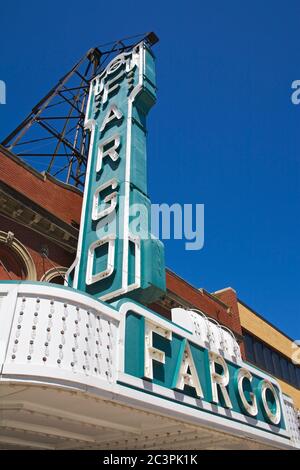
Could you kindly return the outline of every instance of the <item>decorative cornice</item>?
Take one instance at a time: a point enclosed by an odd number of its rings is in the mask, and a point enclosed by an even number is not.
[[[73,252],[76,250],[78,234],[78,229],[68,224],[55,216],[48,211],[31,200],[22,194],[18,192],[4,183],[0,181],[0,213],[8,218],[13,220],[24,226],[41,234],[61,246],[69,252]]]

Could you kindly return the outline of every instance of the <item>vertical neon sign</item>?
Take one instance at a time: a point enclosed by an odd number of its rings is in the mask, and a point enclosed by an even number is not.
[[[139,301],[152,302],[165,291],[165,273],[163,244],[150,235],[150,201],[147,194],[146,159],[146,116],[156,100],[155,69],[154,56],[145,43],[141,42],[129,52],[123,53],[114,58],[102,73],[95,78],[91,83],[86,115],[85,126],[90,132],[90,143],[80,229],[76,260],[69,278],[74,288],[84,291],[102,300],[113,300],[122,296],[131,297]]]

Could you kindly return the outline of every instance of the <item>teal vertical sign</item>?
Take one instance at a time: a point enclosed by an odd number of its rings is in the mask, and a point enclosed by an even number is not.
[[[155,60],[152,52],[145,43],[141,42],[130,51],[120,54],[112,60],[101,74],[92,80],[86,113],[85,126],[90,132],[90,142],[78,247],[76,261],[70,273],[69,281],[75,288],[105,301],[114,300],[122,296],[131,297],[139,301],[150,302],[159,297],[165,290],[165,272],[163,243],[151,236],[150,208],[151,204],[147,194],[146,153],[146,119],[149,111],[156,101]]]

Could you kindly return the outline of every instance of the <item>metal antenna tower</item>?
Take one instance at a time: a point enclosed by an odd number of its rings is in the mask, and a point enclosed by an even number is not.
[[[89,139],[89,135],[84,128],[84,120],[90,81],[103,70],[112,58],[116,55],[130,49],[143,40],[151,46],[155,44],[158,40],[157,36],[152,32],[128,37],[90,49],[56,84],[33,108],[30,114],[0,143],[7,149],[34,167],[42,163],[43,171],[67,183],[80,188],[84,186]]]

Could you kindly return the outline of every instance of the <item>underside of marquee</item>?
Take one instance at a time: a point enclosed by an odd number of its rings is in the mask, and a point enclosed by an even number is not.
[[[107,400],[88,394],[83,391],[66,390],[48,386],[31,385],[12,383],[1,384],[0,391],[0,449],[47,449],[52,450],[67,449],[112,450],[121,449],[126,450],[145,449],[154,450],[175,449],[179,450],[198,449],[272,449],[271,445],[256,442],[248,437],[238,437],[234,435],[199,426],[148,411]]]

